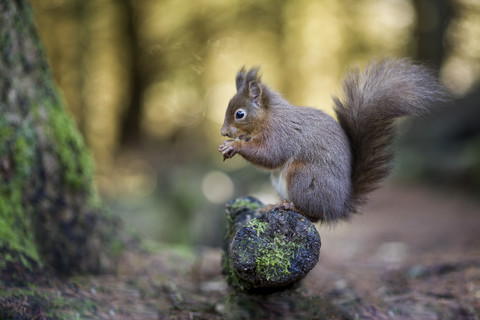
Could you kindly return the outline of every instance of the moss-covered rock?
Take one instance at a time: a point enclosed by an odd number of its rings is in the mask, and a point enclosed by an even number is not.
[[[253,292],[281,290],[296,283],[308,273],[318,262],[321,243],[319,234],[311,222],[300,214],[292,211],[272,210],[264,213],[259,210],[263,205],[256,199],[249,197],[245,197],[233,201],[227,204],[227,212],[228,222],[224,245],[223,270],[229,284],[236,289]]]

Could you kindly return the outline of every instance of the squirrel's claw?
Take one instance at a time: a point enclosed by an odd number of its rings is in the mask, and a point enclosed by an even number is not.
[[[289,211],[295,211],[297,210],[293,202],[289,201],[284,199],[283,201],[278,204],[274,205],[273,209],[276,210],[274,209]]]
[[[284,200],[279,203],[266,205],[261,209],[260,208],[260,212],[264,213],[267,212],[274,210],[293,211],[299,212],[298,211],[293,202],[289,201],[284,199]]]
[[[225,161],[227,159],[231,158],[237,153],[236,149],[232,146],[233,140],[226,140],[228,141],[224,141],[219,147],[218,151],[222,153],[223,155],[223,161]]]

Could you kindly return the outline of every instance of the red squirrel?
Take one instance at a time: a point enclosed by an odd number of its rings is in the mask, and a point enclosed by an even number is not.
[[[249,162],[271,172],[271,180],[278,193],[285,200],[277,207],[299,212],[313,222],[319,221],[329,223],[350,219],[366,201],[367,194],[376,188],[379,182],[389,173],[394,154],[391,145],[395,137],[396,118],[424,113],[432,106],[445,100],[446,94],[431,71],[406,59],[374,61],[362,72],[358,69],[352,69],[343,80],[343,99],[333,98],[338,122],[324,112],[314,108],[293,106],[263,83],[259,75],[259,68],[241,69],[236,76],[236,93],[230,101],[227,108],[221,134],[233,139],[224,141],[218,149],[226,160],[238,153]]]

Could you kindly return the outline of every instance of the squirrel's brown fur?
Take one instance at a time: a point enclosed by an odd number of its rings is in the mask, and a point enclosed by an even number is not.
[[[400,60],[386,60],[370,64],[363,73],[356,68],[346,76],[343,86],[344,100],[334,98],[338,122],[328,115],[317,109],[293,106],[262,83],[256,67],[247,71],[242,68],[238,73],[236,79],[237,92],[228,105],[221,134],[236,140],[227,140],[218,147],[225,159],[232,157],[237,153],[255,165],[271,171],[271,180],[281,196],[293,205],[295,209],[313,221],[332,222],[349,219],[365,201],[366,195],[376,187],[379,181],[389,173],[393,156],[391,145],[395,135],[395,119],[402,116],[415,115],[425,112],[429,107],[445,99],[445,94],[441,86],[429,70],[404,59]]]

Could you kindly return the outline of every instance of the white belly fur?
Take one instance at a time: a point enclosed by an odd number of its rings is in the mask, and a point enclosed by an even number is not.
[[[272,184],[282,199],[284,199],[288,200],[288,194],[286,176],[286,172],[291,162],[291,161],[286,162],[282,167],[271,172],[270,178]]]

